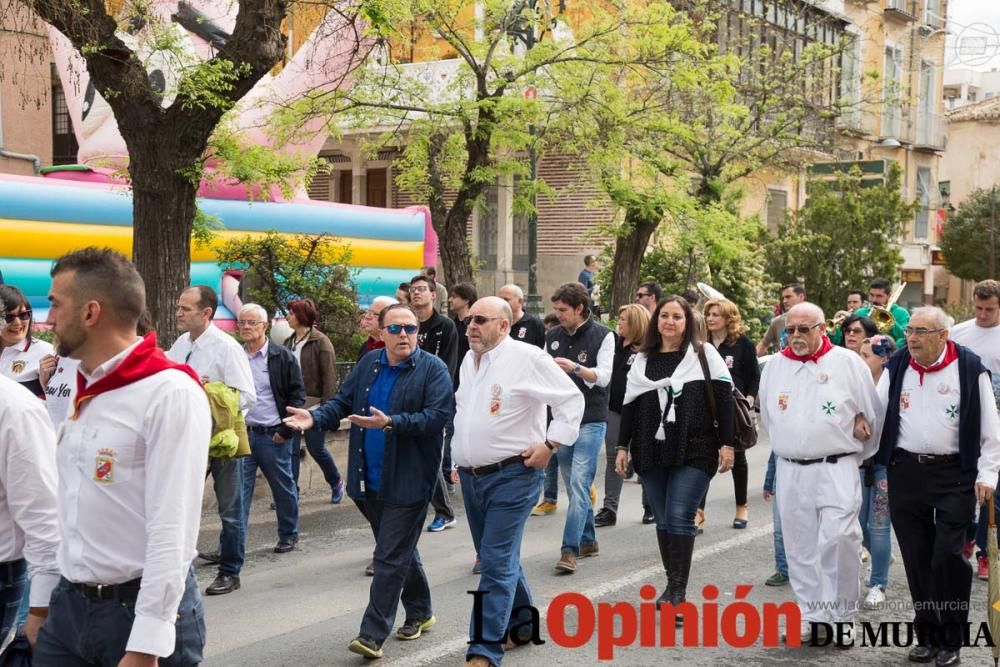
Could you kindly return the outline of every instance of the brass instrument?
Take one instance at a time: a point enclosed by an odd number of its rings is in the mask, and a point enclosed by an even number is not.
[[[826,327],[828,332],[831,332],[840,327],[845,319],[852,314],[848,311],[838,311],[834,317],[826,321]]]
[[[875,324],[881,334],[888,335],[895,325],[895,319],[891,312],[891,308],[900,297],[907,284],[903,282],[893,292],[886,306],[871,306],[868,316]]]
[[[720,292],[707,284],[703,282],[698,282],[696,285],[698,291],[704,298],[704,300],[714,300],[727,301],[726,297]]]

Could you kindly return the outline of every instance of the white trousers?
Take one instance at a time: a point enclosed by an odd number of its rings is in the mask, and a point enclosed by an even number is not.
[[[859,604],[862,532],[858,519],[862,500],[857,456],[845,456],[833,463],[797,464],[778,457],[775,498],[781,522],[790,582],[800,607],[803,622],[844,622],[853,620]]]

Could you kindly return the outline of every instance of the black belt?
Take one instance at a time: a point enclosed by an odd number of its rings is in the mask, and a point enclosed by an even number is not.
[[[470,467],[465,467],[459,466],[457,470],[473,476],[481,476],[491,474],[499,471],[503,468],[509,465],[519,464],[524,465],[524,460],[522,456],[518,455],[514,455],[495,463],[474,468]]]
[[[135,604],[141,585],[141,577],[119,584],[99,584],[77,583],[70,582],[70,585],[84,597],[93,600],[112,601]]]
[[[0,574],[6,583],[12,585],[18,580],[22,578],[26,572],[27,566],[25,559],[19,559],[0,563]]]
[[[281,424],[271,426],[253,425],[247,425],[247,430],[252,433],[271,434],[277,431],[281,426]]]
[[[844,457],[853,455],[855,453],[842,453],[838,454],[835,454],[824,457],[812,459],[790,459],[786,458],[785,460],[799,465],[811,465],[819,463],[834,463]]]
[[[959,458],[959,454],[921,454],[910,452],[904,449],[898,448],[893,451],[893,462],[897,462],[901,460],[910,460],[922,464],[936,464],[957,461]]]

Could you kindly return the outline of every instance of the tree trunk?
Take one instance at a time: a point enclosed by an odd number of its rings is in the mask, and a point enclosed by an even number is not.
[[[611,296],[611,313],[617,313],[618,308],[633,302],[634,291],[639,284],[641,261],[651,236],[658,226],[662,218],[662,211],[657,211],[651,216],[646,216],[638,209],[630,208],[626,210],[625,225],[632,231],[627,235],[618,237],[615,244],[614,266]]]

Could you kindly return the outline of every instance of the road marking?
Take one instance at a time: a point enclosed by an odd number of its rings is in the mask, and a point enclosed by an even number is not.
[[[383,663],[387,665],[404,664],[415,667],[436,664],[447,656],[464,651],[468,645],[468,635],[461,635],[441,642],[410,655]],[[663,564],[657,564],[615,579],[578,592],[592,600],[603,597],[615,591],[647,581],[656,576],[663,576]],[[746,544],[759,538],[773,533],[773,525],[769,524],[743,531],[740,535],[715,543],[705,548],[695,550],[692,561],[696,562]],[[545,612],[552,598],[548,598],[539,606],[540,618],[544,620]]]

